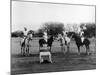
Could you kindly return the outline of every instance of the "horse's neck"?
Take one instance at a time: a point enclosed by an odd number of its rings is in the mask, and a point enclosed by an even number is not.
[[[76,42],[79,42],[79,40],[81,44],[82,43],[81,38],[80,36],[76,36],[75,38]]]
[[[29,43],[29,39],[27,38],[26,37],[24,41],[27,45]]]
[[[63,38],[65,37],[60,37],[60,41],[63,43],[65,39]]]
[[[49,38],[47,39],[53,41],[53,37],[51,37]]]

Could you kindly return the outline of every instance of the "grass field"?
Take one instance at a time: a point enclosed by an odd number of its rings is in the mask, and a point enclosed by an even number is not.
[[[29,44],[31,44],[30,51],[30,56],[20,56],[20,42],[19,44],[20,39],[18,38],[11,38],[11,69],[12,75],[18,74],[31,73],[35,73],[48,72],[67,71],[80,70],[84,70],[95,69],[96,67],[96,48],[95,41],[96,43],[95,39],[88,39],[91,41],[90,48],[91,55],[85,55],[85,48],[83,47],[81,48],[81,52],[82,54],[80,56],[78,55],[77,54],[78,51],[76,45],[74,41],[71,41],[70,48],[70,52],[68,54],[64,55],[63,54],[61,51],[60,44],[58,41],[54,41],[53,43],[52,50],[52,56],[53,64],[48,63],[42,64],[39,63],[39,54],[38,56],[39,50],[38,39],[34,38],[32,42]]]

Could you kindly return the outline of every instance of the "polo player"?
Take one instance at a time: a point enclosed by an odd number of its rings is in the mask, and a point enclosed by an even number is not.
[[[24,28],[24,37],[26,37],[28,32],[27,28],[25,26]]]
[[[83,26],[83,27],[79,29],[79,34],[81,38],[82,44],[85,38],[84,35],[84,30],[86,30],[86,26]]]
[[[80,35],[82,43],[83,43],[84,39],[84,34],[83,29],[80,33]]]

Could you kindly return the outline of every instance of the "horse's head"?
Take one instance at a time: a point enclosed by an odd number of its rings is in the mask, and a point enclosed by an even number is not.
[[[27,35],[27,39],[32,40],[33,36],[31,33]]]
[[[68,37],[72,38],[70,39],[75,39],[77,35],[75,32],[69,32],[68,35]]]
[[[54,36],[52,34],[50,37],[49,35],[48,41],[54,41]]]

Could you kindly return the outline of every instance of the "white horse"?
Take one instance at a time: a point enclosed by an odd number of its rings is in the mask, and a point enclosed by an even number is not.
[[[61,42],[60,43],[61,49],[64,54],[66,53],[65,50],[65,41],[64,37],[60,34],[58,34],[58,36],[57,40]]]
[[[68,37],[67,34],[62,34],[64,35],[59,34],[58,37],[59,42],[60,40],[61,49],[65,55],[66,51],[65,48],[67,45],[67,51],[69,52],[70,43],[71,41],[71,37]]]
[[[70,42],[71,42],[71,38],[70,38],[66,35],[65,37],[64,35],[65,43],[65,44],[67,47],[68,52],[69,52]]]
[[[32,40],[32,34],[29,34],[25,37],[21,38],[20,44],[21,46],[21,54],[24,55],[29,55],[29,52],[30,40]]]

